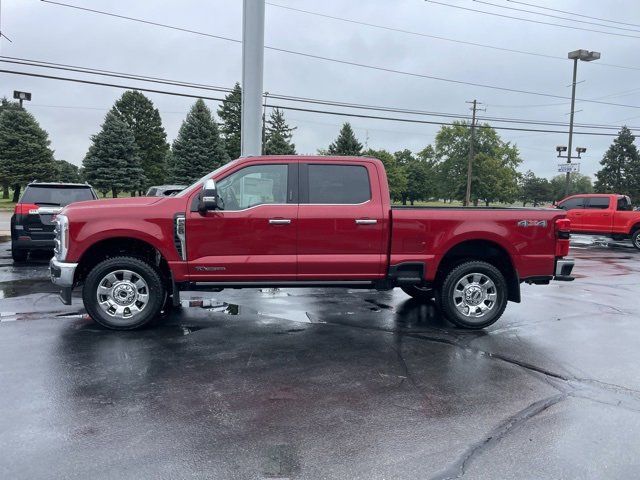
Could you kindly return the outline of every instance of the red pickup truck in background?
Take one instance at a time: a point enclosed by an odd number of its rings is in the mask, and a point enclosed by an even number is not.
[[[57,218],[55,255],[49,265],[53,283],[62,287],[61,300],[70,305],[72,287],[83,284],[83,303],[92,319],[111,329],[132,329],[146,325],[172,306],[180,306],[180,292],[198,290],[219,291],[224,288],[291,287],[335,287],[387,290],[400,286],[407,294],[422,300],[435,299],[445,316],[458,326],[481,329],[497,321],[509,301],[520,302],[520,283],[547,284],[553,279],[570,280],[574,261],[566,257],[569,249],[569,224],[565,212],[555,209],[530,209],[391,207],[387,178],[382,162],[373,158],[351,157],[270,156],[241,158],[225,165],[173,197],[125,198],[76,203],[65,208]]]
[[[557,207],[567,211],[567,217],[571,222],[571,232],[576,233],[608,236],[616,240],[630,238],[635,248],[640,249],[640,211],[634,211],[629,196],[614,194],[580,194],[568,197],[558,202]]]

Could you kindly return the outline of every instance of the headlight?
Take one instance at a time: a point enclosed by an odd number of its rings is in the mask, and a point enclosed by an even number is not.
[[[57,260],[64,261],[68,252],[69,238],[69,224],[68,219],[65,215],[59,214],[55,218],[56,225],[54,230],[55,234],[54,247],[54,253]]]

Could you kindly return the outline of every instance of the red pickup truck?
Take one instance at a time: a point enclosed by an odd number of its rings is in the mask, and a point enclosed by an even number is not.
[[[568,197],[558,202],[557,207],[567,211],[567,217],[571,222],[571,231],[577,233],[609,236],[616,240],[630,238],[635,248],[640,249],[640,211],[634,211],[629,197],[617,194],[581,194]]]
[[[460,327],[483,328],[498,320],[509,301],[520,302],[520,283],[548,284],[551,279],[572,280],[573,259],[565,258],[569,249],[569,223],[564,212],[554,209],[428,208],[391,208],[385,167],[378,159],[357,157],[268,156],[242,158],[226,164],[173,197],[127,198],[75,203],[65,208],[57,217],[55,254],[49,265],[53,283],[62,287],[61,300],[70,305],[72,288],[83,283],[83,301],[88,314],[97,322],[111,329],[132,329],[146,325],[172,306],[180,306],[180,292],[198,290],[219,291],[224,288],[289,287],[330,287],[384,289],[399,287],[414,298],[436,301],[445,316]]]

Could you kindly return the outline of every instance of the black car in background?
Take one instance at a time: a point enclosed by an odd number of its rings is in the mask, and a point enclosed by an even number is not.
[[[171,196],[175,195],[186,188],[186,185],[161,185],[159,186],[154,186],[150,187],[145,196]]]
[[[63,207],[71,203],[97,199],[97,195],[91,186],[87,184],[57,183],[45,183],[33,182],[28,185],[15,207],[14,214],[11,219],[12,259],[16,262],[25,261],[30,251],[35,250],[54,250],[54,216],[61,211]]]

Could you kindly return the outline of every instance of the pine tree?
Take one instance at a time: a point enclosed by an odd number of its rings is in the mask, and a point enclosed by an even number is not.
[[[216,123],[211,112],[202,99],[198,99],[187,116],[181,127],[172,147],[172,162],[170,176],[173,181],[180,184],[190,184],[228,161],[227,153]]]
[[[145,190],[152,185],[158,185],[165,182],[166,169],[165,158],[169,146],[166,140],[166,135],[159,112],[151,100],[142,93],[137,91],[126,91],[119,100],[115,102],[112,111],[117,117],[125,122],[133,132],[142,168],[147,181],[140,187]]]
[[[106,116],[100,132],[92,137],[92,143],[83,161],[84,175],[87,181],[104,194],[111,191],[114,198],[120,192],[138,191],[146,182],[145,176],[138,157],[134,134],[126,123],[110,111]]]
[[[238,158],[241,153],[241,110],[242,92],[240,84],[236,83],[233,89],[225,98],[218,110],[218,115],[221,121],[220,129],[223,136],[228,159],[232,160]]]
[[[356,138],[351,126],[347,121],[343,125],[336,140],[329,146],[328,151],[329,155],[352,156],[357,156],[361,155],[363,146]]]
[[[635,137],[625,125],[620,131],[617,138],[613,142],[600,162],[602,168],[596,174],[597,179],[595,187],[597,192],[606,193],[619,193],[628,195],[637,200],[640,196],[640,155],[634,143]]]
[[[13,186],[14,192],[13,201],[17,201],[20,195],[21,187],[32,180],[49,181],[53,179],[55,171],[53,152],[49,147],[50,143],[47,132],[40,127],[33,115],[21,108],[3,108],[0,114],[0,181],[4,184]]]
[[[78,167],[64,160],[55,160],[56,174],[56,181],[60,182],[73,183],[78,183],[81,181]]]
[[[295,145],[291,141],[294,130],[298,127],[289,127],[285,120],[284,115],[280,109],[274,108],[271,113],[265,129],[266,137],[264,150],[266,155],[296,155]]]
[[[18,102],[8,100],[5,96],[0,101],[0,113],[6,109],[21,109]],[[2,197],[4,199],[9,199],[9,184],[7,179],[3,178],[1,179],[2,183],[3,192]]]

